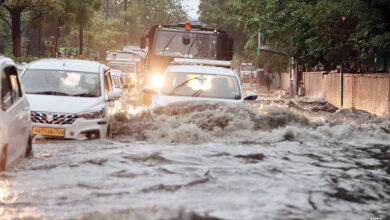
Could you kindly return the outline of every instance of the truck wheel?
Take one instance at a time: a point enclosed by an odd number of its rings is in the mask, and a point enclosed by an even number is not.
[[[7,159],[7,151],[8,145],[5,145],[3,148],[1,153],[0,154],[0,171],[5,171],[6,167]]]
[[[26,158],[30,158],[33,157],[33,153],[32,142],[32,137],[30,136],[28,140],[26,151],[25,156]]]

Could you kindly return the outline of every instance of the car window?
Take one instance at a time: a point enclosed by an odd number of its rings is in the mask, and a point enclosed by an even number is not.
[[[12,93],[13,101],[14,103],[18,101],[23,95],[20,84],[18,76],[18,73],[15,67],[10,67],[5,69],[7,70],[5,71],[9,71],[10,80],[12,89]]]
[[[101,96],[100,81],[98,73],[88,72],[68,71],[58,70],[47,70],[31,69],[27,69],[23,75],[22,81],[26,94],[51,95],[60,96],[93,97],[97,97]]]
[[[107,96],[109,91],[113,91],[113,84],[111,76],[110,71],[106,71],[105,74],[104,78],[105,86],[105,90]]]
[[[1,76],[1,107],[3,111],[5,111],[12,106],[12,104],[18,100],[21,96],[21,92],[19,82],[17,77],[17,73],[14,67],[8,67],[3,69]]]
[[[120,82],[118,76],[112,76],[113,81],[115,88],[120,88]]]
[[[239,86],[237,79],[233,76],[223,75],[203,74],[199,73],[186,73],[168,72],[165,77],[161,91],[162,95],[179,96],[202,97],[212,98],[233,99],[241,99],[241,94]]]

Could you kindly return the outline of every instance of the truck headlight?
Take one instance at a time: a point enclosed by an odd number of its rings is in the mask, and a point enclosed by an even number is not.
[[[103,107],[102,109],[93,111],[85,112],[77,114],[77,115],[79,118],[83,118],[88,120],[89,119],[94,119],[103,118],[105,115],[105,111]]]

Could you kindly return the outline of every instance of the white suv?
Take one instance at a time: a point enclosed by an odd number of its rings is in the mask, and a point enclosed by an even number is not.
[[[30,117],[30,108],[26,97],[22,90],[19,80],[17,70],[14,62],[10,58],[0,57],[0,64],[1,74],[0,83],[1,87],[0,118],[0,171],[4,170],[19,157],[24,156],[31,156],[32,154],[31,122]]]
[[[110,125],[113,121],[116,110],[116,102],[119,98],[119,93],[113,91],[113,82],[110,73],[105,65],[92,61],[65,59],[44,59],[29,64],[22,73],[22,81],[29,101],[31,106],[31,117],[33,124],[33,134],[49,137],[70,139],[89,138],[89,139],[110,136]]]
[[[143,88],[144,93],[155,94],[152,98],[152,107],[163,106],[176,102],[210,101],[215,102],[242,103],[246,100],[253,100],[257,98],[257,94],[252,92],[247,92],[245,98],[243,94],[239,78],[234,70],[222,66],[230,67],[230,61],[201,60],[193,59],[182,59],[176,58],[173,64],[167,68],[162,79],[156,77],[156,82],[152,85],[148,85]]]

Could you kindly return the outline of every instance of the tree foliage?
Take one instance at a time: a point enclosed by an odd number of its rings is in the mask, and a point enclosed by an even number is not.
[[[100,54],[101,58],[105,56],[105,51],[109,49],[121,49],[124,44],[138,44],[139,38],[143,35],[144,31],[153,25],[158,24],[176,23],[185,21],[187,15],[181,5],[181,0],[127,0],[126,11],[125,10],[124,0],[5,0],[0,0],[0,37],[2,37],[2,42],[0,42],[0,53],[7,53],[13,51],[13,55],[17,57],[21,55],[46,56],[55,56],[60,48],[77,48],[80,53],[82,49],[79,45],[84,45],[85,49],[84,54]],[[20,13],[20,28],[16,30],[18,36],[9,34],[9,30],[12,30],[12,24],[14,17],[9,11],[9,9],[17,9]],[[10,51],[10,47],[15,48]]]
[[[268,37],[269,46],[276,48],[288,48],[290,55],[295,57],[307,64],[309,66],[314,66],[320,63],[327,69],[334,69],[338,64],[343,64],[351,70],[357,71],[365,68],[368,63],[372,62],[376,52],[381,50],[390,48],[390,5],[389,1],[383,0],[345,0],[341,1],[327,0],[310,0],[294,1],[272,0],[234,0],[231,4],[239,18],[248,25],[249,30],[253,33],[260,29]]]
[[[246,42],[247,36],[246,28],[244,24],[239,20],[237,15],[234,14],[231,8],[228,0],[200,0],[199,10],[200,14],[199,20],[203,23],[207,25],[208,27],[222,30],[227,31],[230,36],[234,39],[234,57],[233,59],[235,64],[240,63],[244,59],[245,55],[244,51],[242,49]]]

